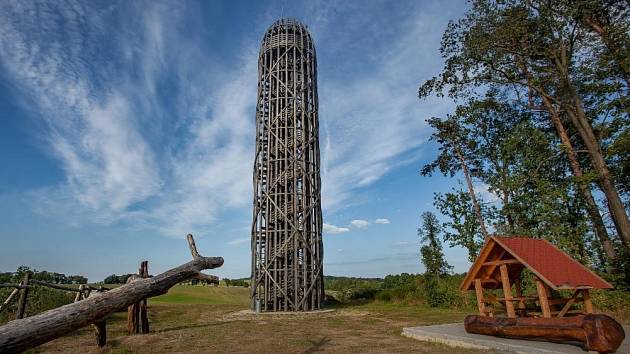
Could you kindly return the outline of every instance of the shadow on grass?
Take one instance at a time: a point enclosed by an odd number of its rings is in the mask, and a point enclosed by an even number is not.
[[[322,337],[321,339],[317,341],[313,341],[309,340],[311,344],[311,346],[301,353],[304,354],[314,353],[316,352],[323,351],[324,346],[325,346],[331,342],[331,340],[327,337]]]

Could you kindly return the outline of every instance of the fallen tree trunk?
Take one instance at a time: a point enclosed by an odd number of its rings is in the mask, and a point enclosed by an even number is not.
[[[34,316],[12,321],[0,327],[0,353],[16,353],[32,348],[69,333],[87,325],[101,322],[105,317],[142,299],[159,295],[166,293],[171,287],[183,281],[200,276],[202,270],[220,267],[223,263],[223,257],[201,257],[197,252],[191,235],[187,235],[193,257],[192,261],[151,278],[144,279],[128,284],[119,287],[103,293],[94,295],[84,300],[44,312]]]
[[[549,318],[536,318],[524,317],[512,318],[471,315],[467,316],[464,323],[466,332],[471,333],[511,338],[534,339],[555,342],[581,342],[586,350],[607,353],[616,352],[626,336],[622,326],[611,317],[601,314],[590,314],[571,317]]]

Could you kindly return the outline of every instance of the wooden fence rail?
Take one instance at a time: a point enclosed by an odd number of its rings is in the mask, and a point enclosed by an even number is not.
[[[145,278],[89,297],[83,300],[56,308],[34,316],[12,321],[0,327],[0,353],[6,352],[8,353],[21,352],[37,346],[91,324],[97,325],[112,313],[125,308],[144,299],[166,293],[173,286],[183,281],[191,279],[200,279],[218,281],[217,277],[202,274],[201,270],[221,267],[224,259],[220,257],[203,257],[197,252],[192,235],[188,235],[188,240],[193,260],[156,276],[151,278]]]

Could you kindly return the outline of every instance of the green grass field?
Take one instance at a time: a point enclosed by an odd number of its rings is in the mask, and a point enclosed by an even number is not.
[[[113,314],[107,321],[108,343],[104,349],[99,349],[95,344],[92,329],[88,327],[36,348],[33,353],[175,353],[313,353],[317,352],[336,353],[472,353],[476,352],[405,338],[400,335],[402,328],[408,326],[464,321],[465,313],[455,310],[433,309],[421,306],[401,305],[387,303],[370,303],[358,305],[338,305],[335,312],[312,315],[257,315],[242,315],[237,312],[248,308],[249,289],[240,287],[210,287],[181,285],[175,287],[167,294],[149,299],[149,315],[151,334],[128,336],[126,332],[126,312]]]

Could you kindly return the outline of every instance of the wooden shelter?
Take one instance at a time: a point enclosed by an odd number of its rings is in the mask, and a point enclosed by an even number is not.
[[[584,313],[589,314],[594,312],[589,292],[590,289],[609,289],[611,285],[552,244],[545,240],[520,237],[501,237],[491,236],[486,242],[459,289],[463,291],[475,290],[480,316],[495,316],[494,305],[498,304],[504,307],[508,318],[523,317],[563,317],[568,314]],[[521,283],[521,276],[524,269],[531,271],[535,276],[536,294],[530,296],[522,294]],[[550,289],[557,290],[573,290],[573,295],[567,298],[559,297],[552,297]],[[487,290],[502,289],[503,297],[489,294]],[[583,310],[571,311],[572,304],[583,302]],[[527,303],[538,303],[535,310],[528,309]]]

